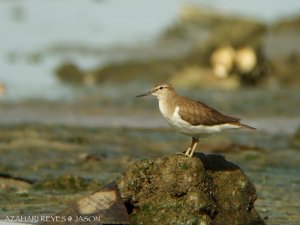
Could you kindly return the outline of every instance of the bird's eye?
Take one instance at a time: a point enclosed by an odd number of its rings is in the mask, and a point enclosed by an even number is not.
[[[158,88],[161,90],[164,88],[162,86]]]

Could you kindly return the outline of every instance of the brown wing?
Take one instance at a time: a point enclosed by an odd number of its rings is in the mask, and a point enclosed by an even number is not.
[[[198,125],[205,125],[210,126],[228,123],[239,123],[240,119],[228,116],[221,113],[202,102],[198,101],[191,100],[184,97],[181,97],[185,99],[181,103],[182,107],[178,106],[180,107],[179,114],[182,119],[189,122],[190,124],[195,126]]]

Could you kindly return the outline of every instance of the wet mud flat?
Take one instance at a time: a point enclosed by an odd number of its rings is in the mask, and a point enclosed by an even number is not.
[[[1,203],[0,216],[13,215],[50,215],[56,213],[81,197],[98,189],[121,176],[127,166],[139,159],[150,159],[182,151],[189,145],[189,138],[176,134],[168,129],[100,128],[77,127],[57,125],[25,124],[21,125],[1,125],[0,134],[0,150],[1,154],[0,163],[0,199]],[[298,174],[300,163],[300,156],[298,134],[287,135],[283,134],[272,134],[260,132],[244,133],[239,134],[235,133],[218,135],[204,140],[200,143],[199,149],[206,154],[213,153],[221,154],[242,168],[256,186],[258,199],[255,205],[260,214],[268,224],[297,224],[300,219],[299,214],[300,190],[299,186],[300,180]]]

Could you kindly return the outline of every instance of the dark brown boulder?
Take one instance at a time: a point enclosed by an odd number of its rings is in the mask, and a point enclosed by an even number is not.
[[[238,166],[225,160],[221,155],[209,155],[197,154],[193,159],[178,155],[173,155],[151,160],[144,160],[136,162],[129,167],[121,178],[117,181],[119,190],[129,213],[132,224],[207,224],[222,225],[227,224],[252,225],[265,224],[256,211],[254,207],[254,203],[256,199],[256,193],[255,188],[248,178]]]

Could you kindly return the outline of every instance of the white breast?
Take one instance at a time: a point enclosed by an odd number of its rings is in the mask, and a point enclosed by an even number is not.
[[[176,107],[171,117],[167,116],[166,109],[162,106],[164,105],[160,105],[160,110],[162,114],[165,119],[173,128],[179,132],[189,136],[195,136],[202,137],[209,136],[212,134],[220,132],[224,130],[240,128],[240,126],[231,124],[225,124],[210,126],[200,125],[194,126],[183,120],[181,118],[179,114],[180,108],[179,106]]]
[[[159,109],[164,118],[167,117],[168,113],[167,106],[166,108],[166,104],[167,103],[163,102],[163,100],[159,100]]]

